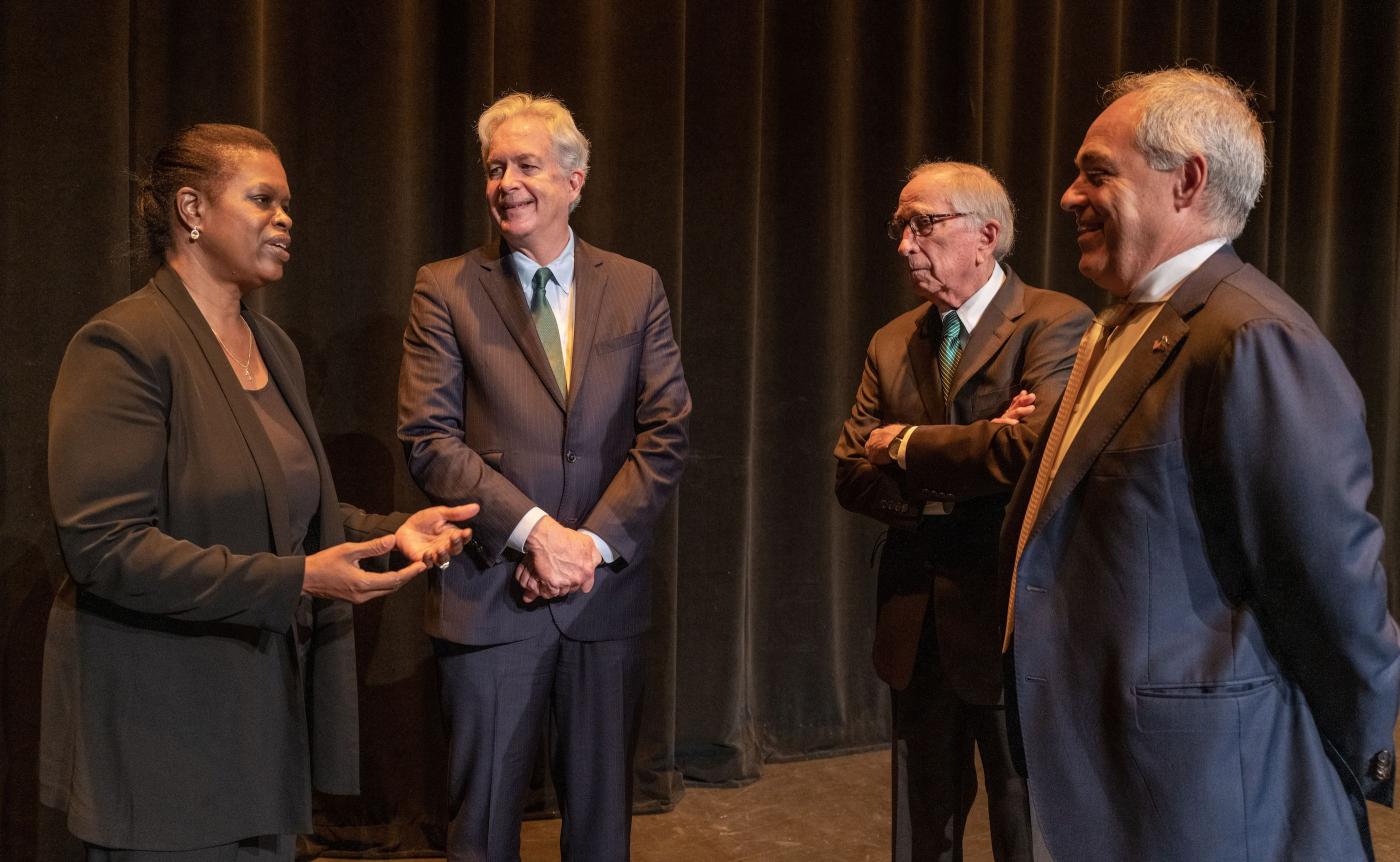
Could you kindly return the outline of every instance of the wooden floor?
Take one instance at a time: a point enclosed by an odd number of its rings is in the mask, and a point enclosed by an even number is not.
[[[639,862],[862,862],[888,859],[890,816],[888,785],[888,750],[841,757],[766,766],[762,780],[739,789],[689,788],[680,804],[670,813],[633,819],[633,859]],[[558,859],[558,820],[526,822],[522,830],[522,862],[553,862]],[[1400,813],[1372,804],[1370,808],[1377,862],[1400,861]],[[984,799],[979,797],[968,826],[964,857],[967,862],[992,862]]]
[[[815,860],[879,860],[888,858],[890,812],[888,796],[888,749],[864,754],[766,766],[761,780],[742,788],[688,788],[680,804],[670,813],[633,819],[633,859],[637,862],[723,862],[738,860],[758,862],[811,862]],[[526,824],[522,834],[522,862],[558,860],[558,821],[537,821]]]

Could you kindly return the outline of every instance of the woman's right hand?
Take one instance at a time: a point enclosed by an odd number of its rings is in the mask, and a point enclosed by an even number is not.
[[[396,542],[395,536],[388,535],[370,541],[355,543],[346,542],[306,557],[302,592],[316,597],[342,600],[357,604],[391,594],[427,568],[423,562],[415,562],[398,571],[382,573],[366,571],[359,568],[359,561],[366,558],[380,556],[393,549]]]

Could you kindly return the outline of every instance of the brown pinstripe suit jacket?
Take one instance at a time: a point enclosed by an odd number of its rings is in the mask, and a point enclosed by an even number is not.
[[[1007,278],[969,338],[951,384],[951,402],[944,403],[934,359],[939,317],[928,302],[888,323],[872,337],[855,403],[834,449],[838,461],[836,490],[842,506],[891,524],[880,566],[875,653],[876,672],[895,689],[903,689],[910,680],[927,610],[933,612],[940,664],[952,688],[969,703],[997,703],[1001,695],[1001,662],[998,626],[1007,602],[996,576],[997,544],[1005,503],[1053,405],[1067,382],[1077,343],[1092,317],[1086,306],[1065,294],[1029,287],[1007,268]],[[907,443],[906,468],[873,466],[864,456],[865,441],[877,426],[894,422],[920,425]],[[1022,388],[1036,393],[1038,410],[1018,426],[991,424]],[[931,517],[916,531],[923,504],[931,499],[954,503],[951,514]]]
[[[503,242],[424,266],[418,272],[404,343],[399,392],[399,432],[414,480],[435,503],[479,502],[483,511],[473,522],[473,551],[458,558],[446,572],[431,574],[425,625],[429,635],[464,644],[502,643],[527,638],[553,623],[575,640],[598,640],[632,636],[649,627],[651,604],[645,565],[651,530],[682,473],[691,403],[660,277],[653,268],[577,240],[575,251],[574,339],[569,393],[559,392]],[[550,602],[522,603],[506,542],[513,527],[536,505],[568,527],[588,529],[603,538],[620,557],[612,566],[600,569],[593,590]]]

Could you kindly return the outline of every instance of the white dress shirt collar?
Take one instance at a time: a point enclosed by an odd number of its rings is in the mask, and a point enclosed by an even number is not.
[[[985,283],[956,310],[964,332],[970,334],[975,328],[992,300],[1006,279],[1005,270],[998,264],[994,264],[992,271]],[[946,313],[940,312],[940,320],[946,318]]]
[[[570,227],[568,241],[558,257],[543,266],[547,266],[557,281],[557,288],[564,294],[569,294],[573,281],[575,246],[575,235]],[[533,291],[533,280],[535,273],[542,265],[523,252],[513,251],[510,255],[511,261],[520,284],[525,291],[527,304]],[[554,289],[556,285],[550,284],[550,290]]]
[[[1215,238],[1194,246],[1162,262],[1145,276],[1128,294],[1127,301],[1131,303],[1159,303],[1167,301],[1185,279],[1228,241],[1223,238]]]

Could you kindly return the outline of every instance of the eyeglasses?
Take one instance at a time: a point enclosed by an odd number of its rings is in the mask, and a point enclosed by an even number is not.
[[[916,237],[926,237],[930,235],[935,225],[942,222],[971,214],[966,212],[945,213],[917,214],[907,219],[892,219],[887,225],[887,233],[890,238],[896,240],[901,240],[905,229],[908,226]]]

